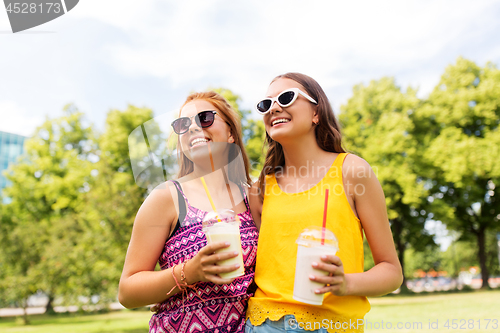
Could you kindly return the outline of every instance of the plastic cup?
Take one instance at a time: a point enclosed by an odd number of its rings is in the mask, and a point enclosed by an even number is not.
[[[206,215],[203,221],[203,232],[205,233],[208,244],[216,242],[225,241],[230,243],[230,247],[216,251],[217,253],[234,252],[238,252],[238,256],[230,259],[218,261],[218,265],[229,265],[240,264],[239,268],[233,271],[219,274],[220,278],[232,278],[244,275],[245,271],[242,253],[240,233],[240,222],[232,211],[227,210],[216,213],[212,211]]]
[[[309,280],[311,274],[317,276],[328,276],[327,272],[315,269],[311,266],[313,262],[321,263],[321,255],[335,255],[338,250],[338,242],[333,232],[327,229],[323,231],[323,227],[317,227],[313,226],[303,230],[296,241],[298,245],[294,285],[293,298],[298,301],[309,304],[316,305],[322,305],[324,294],[315,294],[313,291],[324,286],[324,284]],[[324,240],[322,245],[322,238],[324,235]]]

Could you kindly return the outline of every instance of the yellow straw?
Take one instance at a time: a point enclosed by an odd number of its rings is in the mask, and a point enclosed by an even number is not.
[[[207,195],[213,210],[215,213],[217,217],[218,222],[221,222],[220,218],[218,216],[218,212],[217,214],[216,208],[212,199],[205,181],[203,177],[201,177],[201,180]]]

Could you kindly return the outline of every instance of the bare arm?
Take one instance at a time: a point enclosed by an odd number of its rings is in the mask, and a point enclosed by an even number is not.
[[[252,186],[249,192],[249,204],[252,216],[254,220],[256,226],[259,231],[260,229],[261,222],[262,206],[263,204],[259,196],[260,190],[259,186],[259,182],[255,182]]]
[[[134,308],[162,302],[180,291],[177,287],[172,272],[172,268],[160,271],[154,271],[156,264],[164,246],[166,240],[177,220],[177,215],[170,189],[158,188],[153,191],[140,208],[135,219],[131,237],[119,286],[118,298],[121,304],[128,308]],[[188,285],[200,281],[209,281],[219,284],[230,282],[234,279],[222,279],[215,274],[234,270],[234,266],[215,266],[217,261],[236,256],[230,253],[213,254],[215,250],[229,246],[222,242],[211,244],[201,249],[196,256],[187,262],[185,266],[185,273]],[[177,266],[174,271],[177,281],[181,281],[181,267]],[[167,295],[173,288],[173,292]]]
[[[348,155],[345,162],[355,167],[357,172],[351,172],[345,175],[346,193],[350,195],[354,203],[356,212],[363,226],[375,263],[374,267],[364,273],[344,274],[341,260],[336,256],[327,256],[315,267],[332,273],[334,277],[316,277],[316,281],[332,285],[318,289],[320,293],[331,292],[337,295],[380,296],[396,290],[401,284],[403,280],[401,266],[396,252],[388,219],[384,194],[381,186],[372,169],[366,161],[354,155]]]

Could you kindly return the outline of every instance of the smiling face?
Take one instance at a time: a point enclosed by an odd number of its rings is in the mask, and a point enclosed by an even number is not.
[[[213,142],[234,143],[234,139],[229,127],[226,122],[222,119],[220,111],[210,103],[207,101],[198,99],[187,103],[181,110],[180,117],[191,117],[191,124],[188,131],[186,133],[179,135],[179,139],[180,147],[188,159],[194,162],[198,153],[205,154],[208,150],[206,148],[208,142]],[[215,116],[213,124],[206,128],[202,128],[195,122],[195,117],[199,112],[213,110],[219,112]]]
[[[291,137],[298,138],[304,135],[314,135],[314,129],[313,122],[318,122],[318,117],[315,106],[302,95],[299,95],[293,104],[287,107],[281,107],[275,102],[270,108],[268,113],[264,115],[264,122],[266,131],[273,140],[281,143]],[[267,97],[275,97],[285,90],[291,88],[298,88],[305,92],[305,88],[300,84],[293,80],[285,78],[281,78],[271,83],[267,91]]]

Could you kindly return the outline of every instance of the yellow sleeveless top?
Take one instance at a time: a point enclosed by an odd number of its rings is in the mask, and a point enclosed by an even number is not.
[[[339,242],[339,250],[337,254],[342,261],[345,273],[362,273],[364,268],[363,243],[362,229],[360,222],[351,209],[344,190],[342,178],[342,165],[347,153],[339,154],[323,179],[307,191],[296,193],[288,193],[281,191],[274,175],[267,175],[258,244],[255,280],[258,287],[254,297],[249,299],[247,315],[253,325],[260,325],[268,318],[274,322],[288,314],[292,314],[305,330],[319,329],[318,325],[327,324],[320,327],[328,327],[328,332],[363,332],[363,325],[353,325],[354,321],[359,324],[371,307],[366,297],[356,296],[337,296],[327,293],[321,306],[311,305],[299,302],[293,299],[293,290],[297,247],[296,240],[303,229],[314,225],[321,226],[323,219],[325,189],[329,188],[329,195],[326,228],[333,231]],[[314,327],[314,322],[319,324]]]

